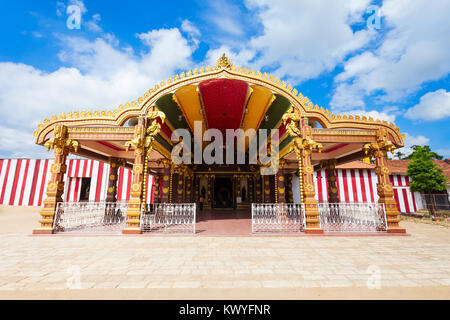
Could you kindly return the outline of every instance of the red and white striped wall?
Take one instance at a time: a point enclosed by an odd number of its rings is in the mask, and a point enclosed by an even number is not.
[[[46,190],[48,181],[50,177],[50,167],[53,161],[48,159],[0,159],[0,205],[19,206],[41,206],[46,196]],[[106,200],[110,168],[109,164],[93,160],[68,160],[68,169],[64,177],[65,185],[65,190],[62,198],[66,201],[80,201],[82,178],[91,178],[89,189],[89,200],[98,202]],[[118,193],[117,197],[119,201],[130,199],[131,180],[132,176],[131,170],[124,168],[119,168],[118,177]],[[149,175],[147,181],[147,201],[148,203],[153,200],[152,195],[153,177]]]
[[[50,160],[40,159],[0,159],[0,205],[19,206],[41,206],[45,196],[45,192],[50,174]]]
[[[340,202],[354,202],[373,203],[378,201],[379,197],[377,193],[377,184],[378,180],[374,170],[364,169],[338,169],[336,172],[337,187]],[[398,210],[404,213],[412,213],[418,211],[414,194],[410,191],[409,187],[410,177],[402,175],[391,175],[390,178],[393,185],[394,192],[394,196],[397,202]],[[316,199],[320,202],[328,200],[328,183],[326,177],[326,171],[323,169],[315,172],[314,176],[314,180],[316,191]]]
[[[338,169],[336,172],[336,181],[338,192],[340,202],[355,202],[370,203],[377,202],[379,198],[376,191],[377,177],[374,170],[364,169]],[[314,181],[317,192],[316,193],[316,199],[319,201],[327,201],[328,197],[328,186],[325,169],[316,171],[314,177]]]
[[[400,212],[413,213],[417,211],[416,197],[415,197],[414,193],[410,191],[410,186],[409,188],[410,181],[410,177],[402,175],[390,175],[390,179],[393,186],[395,201],[396,199],[398,209]]]
[[[50,167],[53,160],[43,159],[0,159],[0,205],[19,206],[42,206],[48,181],[50,177]],[[91,178],[89,189],[89,200],[97,202],[106,200],[110,168],[109,164],[93,160],[69,160],[67,173],[64,178],[65,184],[64,201],[80,201],[82,178]],[[377,202],[379,198],[376,191],[377,177],[374,170],[364,169],[338,169],[336,173],[337,183],[340,202]],[[399,211],[406,213],[416,212],[418,205],[416,197],[409,189],[409,177],[401,175],[390,175],[394,190],[394,195],[397,202]],[[118,192],[117,197],[119,201],[129,200],[132,180],[132,174],[131,170],[121,167],[118,173]],[[326,177],[326,171],[322,169],[314,173],[314,181],[316,189],[316,200],[321,201],[328,201],[328,185]],[[154,184],[153,177],[148,175],[147,184],[147,203],[153,202]],[[294,198],[299,202],[298,178],[293,174],[293,186]]]

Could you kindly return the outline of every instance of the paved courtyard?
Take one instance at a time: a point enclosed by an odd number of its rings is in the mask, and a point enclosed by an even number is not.
[[[374,236],[330,237],[312,236],[290,237],[236,236],[229,237],[211,236],[34,236],[29,235],[39,216],[37,209],[11,209],[3,207],[0,211],[0,298],[80,298],[143,299],[147,298],[208,299],[272,299],[327,298],[450,299],[450,229],[446,227],[412,222],[402,222],[411,236]]]

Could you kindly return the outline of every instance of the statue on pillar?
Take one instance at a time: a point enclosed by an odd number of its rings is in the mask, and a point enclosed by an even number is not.
[[[33,231],[34,234],[49,234],[53,233],[53,223],[58,204],[59,203],[63,202],[62,196],[64,192],[64,175],[67,170],[66,160],[68,155],[73,152],[77,152],[79,147],[79,142],[67,138],[67,127],[63,125],[59,124],[54,127],[54,136],[45,143],[48,152],[53,148],[55,157],[53,163],[51,166],[51,174],[46,193],[47,197],[44,201],[43,207],[40,213],[42,218],[38,222],[42,225]]]
[[[388,152],[393,152],[396,148],[392,142],[388,140],[386,129],[380,128],[377,132],[377,142],[367,144],[362,147],[365,154],[375,158],[375,172],[378,178],[377,191],[379,198],[379,203],[384,204],[385,206],[388,228],[388,233],[406,233],[406,229],[399,227],[399,215],[400,213],[397,208],[397,204],[395,200],[393,188],[389,178],[390,172],[387,161],[387,156]]]

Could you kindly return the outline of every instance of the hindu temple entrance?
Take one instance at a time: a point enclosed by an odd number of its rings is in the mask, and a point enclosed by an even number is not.
[[[217,177],[214,181],[214,193],[213,208],[220,210],[231,210],[235,208],[235,196],[233,193],[233,181],[231,177]]]

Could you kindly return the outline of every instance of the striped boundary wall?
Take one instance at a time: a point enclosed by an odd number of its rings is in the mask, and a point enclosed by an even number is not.
[[[42,206],[50,176],[50,168],[53,160],[45,159],[0,159],[0,205],[13,206]],[[64,177],[65,187],[63,198],[66,201],[79,201],[82,181],[83,178],[91,178],[89,189],[89,201],[101,202],[106,199],[110,168],[109,164],[93,160],[68,160],[68,169]],[[119,201],[130,199],[131,182],[132,174],[131,170],[121,167],[118,173],[118,193],[117,197]],[[147,181],[147,190],[153,190],[153,177],[149,175]],[[152,197],[153,192],[147,192],[147,204],[154,200]]]
[[[377,187],[378,179],[374,170],[366,169],[336,169],[336,178],[339,200],[342,202],[352,203],[350,202],[376,203],[379,199],[377,192]],[[413,213],[421,208],[421,204],[417,202],[418,195],[410,191],[409,187],[410,177],[402,175],[391,175],[390,178],[393,185],[394,195],[397,205],[398,210],[403,213]],[[328,182],[326,178],[326,173],[325,169],[316,171],[313,178],[316,190],[316,195],[315,197],[318,202],[326,202],[328,198]],[[298,202],[300,197],[299,193],[298,178],[293,174],[293,187],[294,199]]]
[[[0,159],[0,205],[19,206],[41,206],[45,197],[46,188],[50,175],[51,160],[45,159]],[[65,191],[63,197],[64,201],[79,201],[82,182],[82,178],[91,178],[89,190],[89,200],[97,202],[106,200],[107,188],[110,168],[109,164],[93,160],[69,160],[67,172],[64,177],[65,185]],[[376,191],[377,177],[374,170],[364,169],[337,169],[336,177],[340,202],[377,202],[379,198]],[[394,196],[397,202],[399,211],[405,213],[415,212],[421,208],[418,195],[411,192],[409,188],[410,177],[402,175],[390,175],[394,190]],[[130,199],[130,193],[132,177],[131,170],[121,167],[118,173],[118,190],[117,199],[121,201]],[[328,187],[325,168],[315,172],[314,179],[316,190],[316,199],[320,202],[326,201],[328,197]],[[147,204],[152,202],[154,184],[153,177],[149,176],[147,180],[147,190],[151,190],[147,195]],[[298,178],[293,174],[294,199],[299,200]]]

